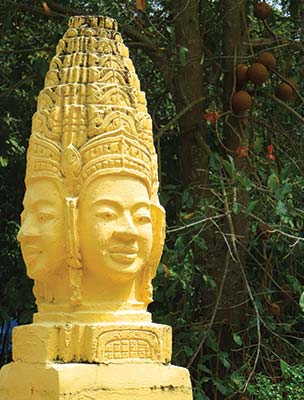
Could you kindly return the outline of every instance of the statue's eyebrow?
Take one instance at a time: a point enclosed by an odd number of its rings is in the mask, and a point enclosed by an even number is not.
[[[123,204],[118,201],[111,199],[104,198],[100,198],[93,202],[93,206],[98,206],[107,205],[115,208],[121,210],[123,210],[124,207]]]
[[[53,207],[54,205],[55,204],[51,201],[47,199],[38,199],[34,200],[28,199],[25,198],[23,202],[23,207],[26,208],[35,208],[41,206],[49,206]]]
[[[121,202],[120,201],[106,198],[100,198],[95,201],[94,200],[93,206],[97,206],[108,205],[121,211],[125,208],[124,204]],[[131,207],[131,211],[134,212],[143,207],[148,209],[149,211],[150,209],[150,203],[146,201],[143,200],[136,203]]]
[[[145,201],[141,201],[135,204],[131,207],[131,211],[134,212],[141,208],[148,208],[146,209],[150,210],[150,206],[151,206],[149,202]]]

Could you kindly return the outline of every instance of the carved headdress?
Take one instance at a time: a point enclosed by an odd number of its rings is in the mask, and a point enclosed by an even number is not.
[[[156,199],[158,186],[156,158],[152,135],[152,122],[146,108],[145,94],[139,90],[139,82],[132,63],[128,56],[128,50],[122,41],[121,35],[117,31],[117,21],[104,17],[80,17],[70,18],[69,28],[59,43],[45,80],[45,88],[40,92],[37,110],[33,118],[32,130],[26,175],[26,181],[34,177],[45,176],[55,177],[66,180],[68,184],[68,195],[77,195],[85,182],[96,174],[125,173],[134,175],[145,181],[152,198]]]
[[[74,303],[80,300],[80,273],[81,267],[79,251],[77,247],[76,220],[77,199],[86,185],[92,180],[100,175],[117,173],[135,176],[144,182],[149,192],[152,203],[158,205],[158,194],[157,159],[153,143],[151,118],[147,112],[145,96],[140,89],[139,82],[132,63],[129,57],[127,48],[123,43],[116,21],[107,17],[76,16],[70,19],[68,29],[58,45],[45,80],[45,88],[39,93],[37,111],[34,115],[27,162],[26,185],[33,179],[43,177],[57,180],[63,183],[64,195],[67,201],[69,224],[74,226],[74,236],[68,238],[68,261],[71,272],[71,282],[74,294]],[[151,287],[146,283],[149,287],[145,296],[148,303],[151,296]],[[148,282],[156,272],[150,270]]]

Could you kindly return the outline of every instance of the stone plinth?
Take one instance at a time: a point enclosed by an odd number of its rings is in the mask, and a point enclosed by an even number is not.
[[[13,360],[34,363],[45,363],[57,361],[67,363],[71,362],[102,363],[136,363],[142,361],[149,363],[156,362],[169,363],[171,359],[172,337],[170,326],[151,323],[128,323],[68,324],[36,324],[16,327],[13,332]]]
[[[188,371],[184,368],[156,363],[150,364],[145,363],[100,365],[71,363],[67,364],[29,364],[21,362],[15,362],[3,367],[0,377],[1,400],[138,400],[188,400],[192,399],[191,388]]]

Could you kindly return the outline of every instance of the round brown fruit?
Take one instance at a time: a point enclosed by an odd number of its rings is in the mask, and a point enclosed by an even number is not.
[[[264,20],[268,18],[268,17],[271,13],[271,7],[265,2],[259,2],[254,5],[254,16],[259,19]]]
[[[288,79],[289,84],[292,86],[294,90],[297,90],[297,86],[298,87],[296,82],[292,79]]]
[[[241,86],[246,84],[248,80],[247,74],[248,68],[249,67],[245,64],[238,64],[236,67],[236,81],[237,85]]]
[[[262,52],[257,58],[257,63],[260,63],[264,65],[268,70],[269,71],[273,71],[276,67],[276,61],[272,53],[268,52]]]
[[[275,303],[272,303],[268,305],[268,309],[269,313],[275,316],[280,316],[281,312],[281,310],[279,304],[278,304],[274,302]]]
[[[257,85],[259,85],[263,83],[268,79],[269,75],[267,68],[262,64],[260,63],[255,63],[248,69],[248,73],[247,74],[250,81]]]
[[[277,86],[275,93],[276,97],[277,97],[282,100],[285,101],[291,100],[294,96],[294,92],[293,88],[289,85],[287,83],[283,82]]]
[[[252,99],[250,95],[247,91],[241,90],[233,94],[232,99],[232,105],[233,111],[237,114],[246,110],[250,107],[252,103]]]

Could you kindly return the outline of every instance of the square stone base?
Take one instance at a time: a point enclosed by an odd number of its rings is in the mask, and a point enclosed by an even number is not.
[[[192,390],[188,370],[174,366],[155,363],[111,364],[79,364],[75,363],[63,364],[52,363],[48,364],[35,364],[20,362],[13,362],[0,369],[0,400],[144,400],[192,400]]]
[[[171,361],[172,338],[171,326],[152,323],[151,322],[131,323],[99,323],[93,324],[71,323],[37,323],[16,327],[13,331],[13,360],[34,363],[62,362],[67,363],[107,363],[156,362],[166,364]]]

